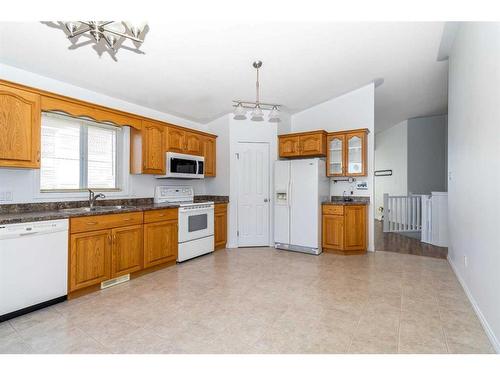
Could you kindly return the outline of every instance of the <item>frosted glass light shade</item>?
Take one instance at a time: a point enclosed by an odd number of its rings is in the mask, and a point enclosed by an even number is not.
[[[112,31],[120,33],[124,33],[126,30],[126,29],[122,22],[114,22],[105,26],[105,29],[108,29]]]
[[[234,116],[233,118],[237,120],[241,120],[246,119],[246,109],[240,104],[239,104],[235,107],[234,112]]]
[[[254,121],[263,121],[263,112],[260,107],[256,107],[252,110],[251,115],[251,120]]]
[[[71,36],[73,35],[76,30],[77,30],[80,25],[80,22],[76,21],[66,21],[65,24],[66,29],[67,29]]]
[[[269,122],[280,122],[280,115],[278,109],[275,107],[274,107],[269,114]]]
[[[134,37],[138,37],[144,30],[147,25],[147,21],[124,21],[125,24],[130,31]]]

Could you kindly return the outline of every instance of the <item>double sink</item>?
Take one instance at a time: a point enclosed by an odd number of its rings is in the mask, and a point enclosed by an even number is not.
[[[104,206],[84,207],[61,209],[59,211],[67,213],[74,214],[90,212],[108,212],[129,209],[134,208],[130,206],[116,205],[118,206]]]

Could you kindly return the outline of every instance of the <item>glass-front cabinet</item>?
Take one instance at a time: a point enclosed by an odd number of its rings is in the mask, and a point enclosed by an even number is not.
[[[347,175],[356,175],[363,174],[363,141],[362,135],[358,134],[352,134],[346,136],[347,142]]]
[[[367,130],[361,128],[361,130],[341,132],[329,133],[327,140],[327,173],[330,177],[353,176],[367,176],[366,163],[366,156]]]
[[[328,137],[328,163],[327,167],[329,176],[343,176],[345,167],[344,164],[344,151],[345,137],[342,133],[337,135],[333,135]]]

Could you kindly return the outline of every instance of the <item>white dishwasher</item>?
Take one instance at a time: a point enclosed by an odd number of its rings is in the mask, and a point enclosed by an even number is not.
[[[68,219],[27,223],[0,225],[0,322],[50,305],[65,300],[67,295],[68,241]]]

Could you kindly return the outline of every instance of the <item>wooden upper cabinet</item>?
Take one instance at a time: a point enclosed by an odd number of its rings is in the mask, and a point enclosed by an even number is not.
[[[350,131],[329,133],[327,139],[327,175],[331,177],[338,177],[347,176],[351,177],[367,175],[367,129],[361,129]]]
[[[40,133],[41,129],[40,124],[41,119],[40,104],[40,95],[27,91],[0,84],[0,167],[40,168]]]
[[[300,145],[299,147],[301,156],[325,156],[326,152],[326,132],[314,132],[310,134],[301,135],[299,138]]]
[[[142,269],[143,261],[143,225],[136,225],[112,229],[112,248],[111,271],[111,278],[117,277],[138,271]]]
[[[165,148],[167,133],[167,127],[159,123],[148,121],[143,121],[141,131],[131,127],[130,142],[130,172],[134,174],[154,174],[161,175],[165,174]]]
[[[284,158],[289,157],[294,157],[299,156],[299,136],[291,136],[287,135],[285,136],[279,136],[279,156]]]
[[[158,174],[165,174],[165,140],[167,132],[167,128],[165,126],[158,124],[144,121],[142,129],[143,137],[143,173]]]
[[[168,135],[167,140],[167,151],[186,154],[199,155],[203,155],[203,136],[197,133],[186,130],[184,130],[174,127],[169,127]]]
[[[192,132],[186,131],[185,134],[185,153],[195,155],[202,155],[203,153],[203,142],[202,138],[203,137],[198,134]]]
[[[185,149],[185,131],[177,128],[171,127],[169,127],[168,134],[167,150],[171,152],[183,153]]]
[[[216,176],[216,138],[212,137],[204,136],[203,139],[203,155],[205,160],[204,163],[205,168],[204,173],[205,177],[212,177]]]
[[[111,244],[111,230],[96,231],[73,234],[70,237],[70,267],[69,290],[70,292],[90,286],[98,284],[110,278]]]
[[[354,132],[346,134],[346,170],[347,168],[346,176],[367,176],[367,149],[366,145],[367,133],[362,131],[359,132]]]
[[[295,133],[279,136],[279,156],[283,158],[292,157],[311,156],[309,157],[316,156],[321,157],[326,155],[326,131],[320,130],[316,131],[301,133]]]
[[[345,172],[345,134],[335,134],[327,136],[327,172],[328,176],[344,176]]]

